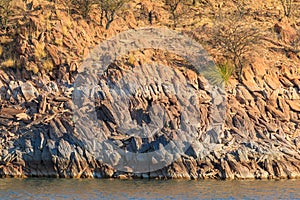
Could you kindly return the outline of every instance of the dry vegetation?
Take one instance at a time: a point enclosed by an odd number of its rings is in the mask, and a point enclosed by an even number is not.
[[[164,2],[168,9],[168,10],[170,13],[172,17],[173,23],[173,27],[176,27],[178,23],[178,18],[183,14],[181,10],[180,12],[179,9],[180,5],[185,1],[183,0],[165,0]]]
[[[134,27],[153,25],[158,26],[169,26],[179,31],[190,33],[203,44],[216,59],[217,63],[221,66],[229,66],[223,63],[233,63],[236,77],[240,77],[244,66],[251,62],[249,54],[253,51],[267,47],[267,43],[263,42],[263,38],[274,44],[278,45],[286,50],[298,54],[299,48],[299,2],[291,0],[279,0],[260,2],[229,0],[218,1],[208,0],[165,0],[155,1],[123,0],[60,0],[55,1],[45,0],[22,1],[18,0],[1,0],[0,5],[0,28],[0,60],[1,66],[12,67],[18,66],[35,72],[56,69],[63,65],[70,67],[72,62],[77,61],[77,66],[88,52],[87,46],[97,45],[103,39],[123,30]],[[277,36],[282,33],[274,33],[274,25],[284,17],[287,17],[297,33],[289,42]],[[117,20],[113,27],[110,25]]]
[[[245,65],[247,54],[254,50],[261,41],[261,34],[259,29],[251,24],[249,24],[243,20],[241,16],[235,16],[228,18],[223,17],[217,20],[214,27],[212,31],[212,41],[216,46],[225,58],[233,63],[236,69],[236,75],[240,78],[242,74],[242,70]]]
[[[128,0],[103,0],[99,2],[100,7],[101,11],[100,18],[100,25],[103,25],[103,20],[106,19],[106,26],[105,24],[106,29],[109,29],[110,24],[113,22],[117,13]]]
[[[1,0],[0,5],[0,25],[1,29],[5,29],[7,25],[9,18],[10,17],[11,17],[13,11],[12,10],[11,5],[11,1],[9,0]]]

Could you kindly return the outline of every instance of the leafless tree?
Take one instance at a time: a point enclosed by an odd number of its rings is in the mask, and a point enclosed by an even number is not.
[[[293,0],[280,0],[282,6],[284,11],[284,15],[287,17],[290,17],[292,13],[293,5]]]
[[[97,6],[98,1],[96,0],[71,0],[73,5],[75,9],[76,10],[84,17],[82,18],[87,18],[89,15],[92,9],[96,4]]]
[[[100,20],[100,24],[103,25],[103,21],[105,17],[106,20],[106,29],[109,29],[110,24],[114,21],[117,11],[120,10],[127,1],[128,0],[100,0],[99,3],[101,10]]]
[[[8,26],[7,25],[9,17],[12,13],[13,12],[12,10],[11,3],[10,5],[11,1],[12,0],[0,0],[0,26],[3,30],[4,29]]]
[[[236,74],[240,80],[243,68],[246,54],[252,51],[259,42],[261,37],[261,34],[259,30],[251,24],[247,23],[239,17],[231,17],[226,19],[221,19],[215,23],[215,25],[212,31],[212,35],[211,40],[213,44],[218,49],[222,52],[224,56],[231,60],[235,66],[236,70]]]
[[[232,0],[232,1],[234,4],[236,8],[238,13],[240,16],[241,17],[242,17],[247,14],[248,10],[247,12],[246,6],[249,2],[246,1],[248,0]]]
[[[176,27],[178,20],[178,18],[183,14],[179,12],[178,9],[179,5],[185,0],[164,0],[165,5],[168,7],[168,11],[169,11],[172,17],[173,22],[173,26]]]

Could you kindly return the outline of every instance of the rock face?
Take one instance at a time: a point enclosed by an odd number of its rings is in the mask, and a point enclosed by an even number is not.
[[[195,72],[174,65],[182,82],[184,80],[200,87],[193,87],[202,103],[199,108],[201,112],[199,123],[203,131],[199,133],[199,139],[195,141],[185,153],[181,155],[172,163],[162,169],[146,173],[131,173],[129,168],[126,173],[114,169],[110,164],[99,161],[83,144],[74,128],[73,111],[74,106],[71,96],[74,87],[70,79],[63,82],[51,82],[46,76],[33,78],[31,82],[23,80],[17,80],[16,74],[8,71],[0,71],[1,98],[0,115],[0,174],[3,178],[7,176],[20,177],[40,176],[53,177],[70,177],[81,178],[88,177],[103,178],[107,177],[126,178],[134,177],[147,178],[227,179],[296,178],[300,178],[300,132],[299,91],[295,79],[299,79],[299,75],[290,67],[288,75],[284,73],[285,68],[278,68],[278,73],[267,74],[258,76],[254,79],[250,79],[256,72],[255,66],[244,71],[242,82],[232,89],[227,89],[227,109],[225,126],[221,134],[205,132],[205,128],[208,124],[209,112],[212,101],[209,93],[203,87],[203,77],[197,76]],[[103,122],[103,131],[118,144],[129,151],[146,152],[165,144],[170,138],[155,137],[146,142],[133,136],[115,133],[117,123],[113,120],[123,113],[114,113],[109,101],[104,99],[113,94],[103,89],[104,93],[99,94],[99,101],[96,105],[99,123]],[[180,123],[179,116],[181,112],[176,98],[171,96],[162,88],[151,85],[133,97],[129,112],[134,119],[146,122],[149,116],[142,112],[152,98],[168,107],[170,128],[176,128]],[[146,78],[136,73],[143,65],[132,67],[120,64],[118,68],[112,67],[107,74],[107,80],[115,81],[129,70],[141,81]],[[135,57],[142,60],[141,55],[158,60],[169,60],[169,63],[176,63],[173,56],[150,52],[136,52]],[[120,158],[116,155],[112,158],[116,161]],[[281,79],[275,74],[281,74]],[[281,80],[286,79],[280,82],[271,80]]]
[[[175,56],[157,51],[145,50],[139,51],[112,64],[103,77],[110,83],[116,83],[126,75],[133,80],[144,83],[144,87],[132,95],[130,106],[119,104],[127,108],[116,112],[111,108],[115,105],[111,99],[118,98],[117,94],[104,87],[96,95],[96,99],[93,105],[85,104],[79,109],[72,100],[72,95],[82,91],[74,90],[74,80],[80,68],[80,60],[88,55],[89,47],[93,47],[105,38],[127,29],[145,25],[164,24],[165,10],[156,2],[142,1],[136,5],[129,5],[136,9],[141,8],[136,12],[125,11],[129,22],[120,17],[110,26],[110,30],[105,30],[97,24],[79,18],[75,20],[60,9],[56,9],[54,2],[45,1],[48,5],[36,5],[39,1],[31,1],[34,3],[24,16],[16,16],[20,32],[10,35],[18,35],[14,39],[13,49],[19,54],[19,61],[26,70],[0,68],[0,177],[28,177],[119,178],[155,178],[224,179],[300,178],[300,82],[299,59],[293,64],[277,63],[272,68],[261,60],[244,67],[242,81],[231,80],[226,90],[227,107],[225,113],[212,113],[217,116],[226,115],[223,129],[207,131],[213,103],[220,107],[225,100],[211,93],[207,87],[207,81],[201,76],[186,68],[187,64]],[[160,169],[145,173],[133,173],[129,166],[123,166],[126,173],[111,166],[120,160],[121,155],[109,151],[105,154],[110,159],[110,163],[101,162],[79,137],[83,131],[89,138],[96,138],[101,133],[119,147],[131,152],[151,152],[177,138],[171,132],[182,126],[184,120],[188,121],[191,115],[183,115],[179,100],[160,84],[149,81],[155,70],[146,68],[144,64],[155,61],[174,69],[174,85],[187,84],[196,95],[191,101],[198,102],[199,118],[195,123],[200,127],[192,132],[198,136],[186,151],[177,156],[175,161]],[[156,118],[161,112],[160,107],[166,108],[167,125],[163,131],[167,134],[156,135],[145,140],[122,133],[116,119],[134,118],[138,124],[151,122],[157,126],[162,126],[160,118]],[[90,112],[95,107],[98,122],[102,127],[102,132],[98,129],[89,132],[76,128],[74,111],[86,113]],[[285,20],[275,25],[275,31],[282,40],[288,43],[294,41],[295,33]],[[154,102],[159,106],[152,110],[155,115],[150,116],[146,109]],[[161,68],[160,77],[167,77],[171,74]],[[50,15],[46,12],[49,5],[52,10],[57,10]],[[151,159],[152,164],[160,163],[161,159]],[[88,121],[85,125],[93,128],[94,124]],[[49,31],[49,20],[55,24]],[[35,36],[26,37],[29,32],[34,32]],[[272,48],[271,52],[275,54],[276,48]],[[6,38],[1,35],[1,43]],[[86,114],[78,115],[84,119]],[[112,150],[108,144],[106,150]],[[193,106],[188,113],[193,113]],[[34,30],[26,30],[29,26]],[[183,90],[181,96],[187,93]],[[104,147],[94,145],[98,148]]]

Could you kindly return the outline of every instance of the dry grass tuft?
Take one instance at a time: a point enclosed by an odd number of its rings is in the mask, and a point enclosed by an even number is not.
[[[7,59],[1,63],[1,66],[9,68],[10,67],[14,67],[15,65],[15,60],[11,59],[13,58],[8,58],[10,59]]]
[[[35,54],[34,54],[36,59],[40,60],[41,59],[46,57],[47,55],[45,51],[45,44],[43,43],[37,43],[36,46],[35,50]]]
[[[3,52],[3,48],[4,47],[0,46],[0,58],[2,56]]]
[[[54,66],[53,61],[50,59],[48,59],[44,61],[43,64],[43,69],[48,70],[46,71],[50,71],[53,70]]]

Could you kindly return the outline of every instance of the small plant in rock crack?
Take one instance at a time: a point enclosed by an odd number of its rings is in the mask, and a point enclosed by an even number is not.
[[[230,78],[233,74],[235,70],[235,68],[233,64],[228,61],[222,64],[220,64],[217,66],[218,72],[220,75],[222,79],[225,83],[226,84],[227,84]]]
[[[219,64],[216,65],[206,69],[206,70],[201,72],[207,79],[211,84],[216,85],[223,85],[223,84],[227,85],[231,76],[232,76],[235,70],[235,66],[229,61],[226,61],[226,62]]]

